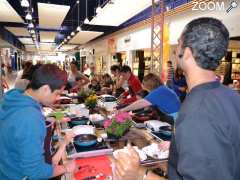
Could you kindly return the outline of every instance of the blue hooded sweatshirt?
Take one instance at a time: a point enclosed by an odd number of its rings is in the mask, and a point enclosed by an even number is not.
[[[45,163],[43,146],[46,133],[46,129],[44,119],[44,117],[41,112],[41,107],[39,103],[30,97],[23,94],[23,91],[14,89],[5,94],[4,98],[0,106],[0,180],[20,180],[27,176],[29,180],[30,179],[47,179],[52,176],[53,172],[52,166],[46,163]]]

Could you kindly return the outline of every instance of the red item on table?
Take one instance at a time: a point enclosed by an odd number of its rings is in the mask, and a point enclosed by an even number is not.
[[[98,156],[96,157],[92,157],[88,158],[78,159],[76,161],[77,166],[79,166],[79,169],[77,173],[75,173],[75,179],[77,180],[81,180],[87,177],[94,176],[95,176],[101,173],[104,175],[100,177],[99,180],[105,180],[107,176],[112,176],[112,170],[111,163],[110,159],[106,156]]]

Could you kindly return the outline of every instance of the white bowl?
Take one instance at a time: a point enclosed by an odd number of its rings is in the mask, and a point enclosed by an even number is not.
[[[159,148],[158,144],[154,143],[150,145],[143,148],[142,149],[143,152],[145,152],[145,154],[153,158],[160,159],[164,159],[168,158],[169,154],[169,150],[163,150]]]
[[[72,129],[74,134],[76,135],[85,134],[95,134],[95,128],[93,126],[87,125],[77,125],[79,126],[74,126]]]
[[[144,151],[141,150],[136,146],[133,147],[137,152],[141,161],[143,161],[147,159],[147,156]],[[122,148],[124,149],[119,149],[114,151],[113,154],[113,155],[116,160],[119,152],[126,153],[128,154],[129,152],[127,148],[127,147]]]
[[[103,121],[104,119],[104,117],[100,114],[92,114],[90,115],[89,116],[89,120],[95,122],[99,121]]]

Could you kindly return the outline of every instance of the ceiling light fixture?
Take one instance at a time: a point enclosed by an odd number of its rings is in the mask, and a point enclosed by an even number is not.
[[[166,6],[166,11],[169,11],[170,9],[170,7],[168,6]]]
[[[72,37],[68,36],[67,35],[67,39],[70,39]]]
[[[65,37],[64,42],[67,42],[67,39]]]
[[[32,20],[32,15],[28,12],[25,18],[27,19],[25,20]]]
[[[75,34],[76,33],[72,31],[71,34],[71,36],[74,36]]]
[[[86,17],[84,21],[85,24],[88,24],[89,23],[88,16],[88,5],[87,0],[85,1],[86,5],[86,16],[84,17]]]
[[[34,28],[34,27],[33,23],[31,23],[27,26],[30,28]]]
[[[96,14],[97,14],[101,13],[102,9],[100,4],[100,0],[98,0],[98,7],[96,9]]]
[[[76,30],[77,32],[81,31],[80,23],[79,18],[79,5],[80,7],[79,1],[77,1],[78,7],[78,26]]]
[[[89,22],[88,18],[85,18],[84,23],[85,24],[89,24]]]
[[[33,34],[36,32],[32,29],[31,31],[30,29],[30,33]]]
[[[21,6],[24,7],[29,7],[29,3],[28,0],[22,0],[21,2]]]
[[[98,14],[101,13],[102,9],[99,5],[96,9],[96,13]]]
[[[79,25],[76,30],[79,32],[80,30],[81,32],[81,27]]]

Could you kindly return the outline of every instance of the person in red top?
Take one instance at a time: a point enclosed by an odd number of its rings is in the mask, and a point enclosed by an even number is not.
[[[128,82],[128,91],[125,91],[122,96],[121,104],[129,104],[137,100],[136,95],[138,93],[142,90],[142,86],[140,80],[134,75],[133,74],[130,67],[126,65],[123,65],[120,71],[123,78],[125,80]]]

